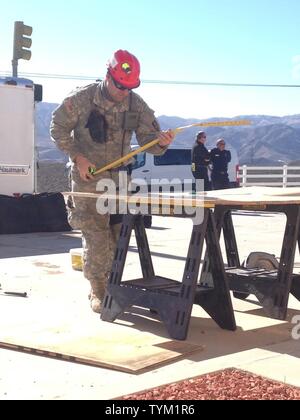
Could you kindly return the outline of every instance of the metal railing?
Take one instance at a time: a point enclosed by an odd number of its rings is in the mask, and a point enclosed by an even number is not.
[[[292,186],[300,186],[300,166],[290,166],[286,165],[282,166],[251,166],[245,165],[240,168],[238,173],[241,187],[254,186],[279,186],[284,188]]]

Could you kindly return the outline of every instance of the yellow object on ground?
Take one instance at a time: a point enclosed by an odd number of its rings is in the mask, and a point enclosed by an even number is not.
[[[83,255],[83,249],[81,248],[77,248],[75,249],[71,249],[70,251],[72,266],[73,269],[78,271],[82,271],[83,269],[83,258],[82,253]]]

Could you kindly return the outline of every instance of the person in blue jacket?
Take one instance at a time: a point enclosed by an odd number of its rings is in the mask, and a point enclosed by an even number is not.
[[[230,187],[228,172],[228,164],[231,160],[231,152],[225,149],[226,144],[223,138],[217,139],[216,146],[218,146],[210,151],[211,175],[212,189],[215,190],[226,189]]]

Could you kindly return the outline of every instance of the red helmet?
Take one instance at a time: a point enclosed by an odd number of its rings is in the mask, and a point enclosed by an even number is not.
[[[114,53],[113,57],[109,61],[107,65],[109,73],[114,80],[121,85],[127,88],[132,89],[139,87],[140,83],[140,78],[139,80],[140,72],[140,65],[138,59],[132,54],[125,50],[119,50]]]

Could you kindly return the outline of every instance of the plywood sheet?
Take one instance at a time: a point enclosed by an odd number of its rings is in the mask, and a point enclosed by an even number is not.
[[[180,194],[154,194],[142,195],[136,194],[132,196],[118,196],[119,199],[130,204],[146,204],[154,206],[168,206],[201,207],[212,208],[218,205],[242,205],[255,206],[271,204],[300,204],[300,188],[285,188],[263,187],[247,187],[245,188],[239,188],[223,190],[218,190],[200,193],[196,195],[190,194],[178,195]],[[101,194],[97,193],[84,193],[76,192],[74,193],[63,193],[67,195],[84,198],[101,198]],[[115,199],[115,196],[104,195],[106,199]]]
[[[45,325],[41,322],[35,323],[28,323],[21,319],[19,325],[11,325],[5,328],[2,323],[0,335],[0,347],[58,359],[76,362],[132,373],[140,373],[177,360],[186,357],[192,353],[201,351],[204,347],[185,341],[174,341],[141,331],[135,331],[125,326],[98,321],[97,324],[88,326],[86,322],[78,325],[78,322],[73,323],[59,323],[55,326]]]
[[[222,203],[220,202],[236,204],[251,203],[254,205],[265,204],[283,204],[281,203],[300,204],[300,188],[286,188],[264,187],[254,186],[252,187],[240,188],[223,190],[211,191],[206,193],[205,199],[212,200],[217,204]]]

